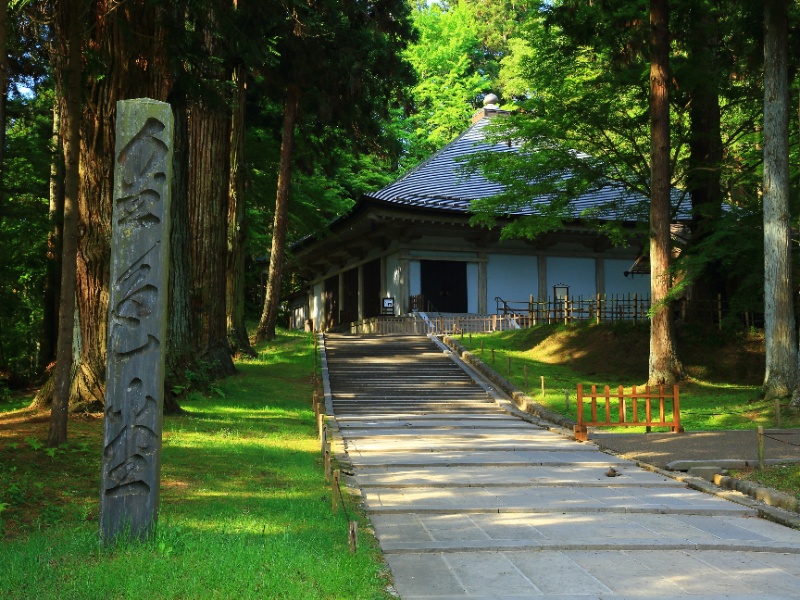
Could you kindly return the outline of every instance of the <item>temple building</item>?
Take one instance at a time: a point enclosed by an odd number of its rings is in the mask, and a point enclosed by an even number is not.
[[[459,137],[393,183],[361,198],[350,212],[330,223],[325,231],[294,244],[290,268],[307,283],[304,293],[296,296],[290,305],[293,326],[325,330],[386,315],[429,314],[496,314],[550,300],[618,295],[650,297],[649,267],[641,255],[648,239],[639,239],[627,247],[616,247],[594,226],[582,222],[579,216],[586,208],[605,207],[601,219],[622,221],[624,226],[635,227],[636,221],[625,222],[626,209],[643,201],[641,196],[614,183],[578,198],[572,203],[575,218],[558,230],[531,241],[500,239],[502,224],[527,213],[522,211],[500,219],[494,228],[471,226],[470,201],[493,196],[502,190],[500,184],[487,180],[480,172],[465,172],[464,159],[477,152],[517,152],[517,146],[486,141],[486,125],[506,113],[495,106],[496,96],[489,95],[483,109],[474,116],[472,125]]]

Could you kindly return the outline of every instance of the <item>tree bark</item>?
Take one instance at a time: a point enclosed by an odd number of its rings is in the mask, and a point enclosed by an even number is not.
[[[669,50],[669,0],[650,0],[650,15],[652,31],[651,46],[650,91],[651,143],[651,193],[650,228],[651,295],[653,308],[650,331],[650,346],[648,382],[652,385],[659,384],[672,384],[679,379],[681,370],[675,349],[671,308],[666,299],[671,286],[669,268],[671,255],[670,216],[670,199],[671,177],[670,163]]]
[[[691,77],[690,98],[689,168],[687,174],[687,183],[692,203],[692,232],[689,251],[713,233],[722,213],[721,166],[723,151],[721,131],[721,112],[719,98],[719,67],[715,52],[720,37],[718,21],[706,2],[691,3],[689,18],[690,27],[687,40],[689,61],[698,74]],[[696,273],[692,286],[693,298],[711,300],[724,290],[725,274],[719,262],[715,261],[706,265],[701,273]],[[709,314],[701,318],[710,318]]]
[[[8,20],[8,0],[0,0],[0,91],[2,91],[0,98],[0,223],[2,220],[4,212],[5,188],[5,167],[7,114],[6,114],[9,79],[8,64],[8,31],[9,27]]]
[[[202,75],[208,85],[202,97],[189,101],[188,124],[188,186],[190,314],[193,347],[212,377],[235,373],[228,343],[225,299],[227,255],[227,216],[230,151],[230,117],[223,98],[212,91],[226,79],[226,73],[221,67],[211,64]],[[201,33],[206,53],[210,56],[219,56],[218,48],[219,42],[212,29],[217,22],[213,7]]]
[[[213,373],[221,375],[233,373],[234,369],[227,341],[225,301],[226,255],[226,222],[227,204],[229,120],[225,111],[210,100],[203,99],[190,103],[188,132],[189,146],[189,176],[188,197],[190,276],[190,309],[193,344],[198,356],[209,365]]]
[[[763,388],[766,398],[782,398],[790,395],[797,382],[797,337],[793,307],[790,238],[789,181],[789,116],[788,65],[788,4],[786,0],[765,0],[764,83],[764,154],[763,209],[765,274],[764,287],[766,368]]]
[[[230,351],[235,354],[241,352],[251,356],[256,354],[250,345],[245,324],[245,313],[244,306],[245,292],[246,220],[246,207],[244,195],[245,183],[245,166],[244,162],[245,136],[246,71],[243,64],[237,64],[233,70],[234,98],[231,123],[230,148],[230,174],[227,221],[228,228],[227,237],[226,304],[227,334]]]
[[[65,171],[63,145],[61,135],[60,115],[62,111],[62,94],[57,84],[53,110],[53,129],[49,195],[49,214],[50,230],[47,241],[47,256],[40,357],[40,368],[43,370],[55,360],[55,349],[57,344],[63,233]]]
[[[104,403],[107,338],[111,221],[115,148],[115,121],[117,100],[144,96],[159,100],[166,100],[173,78],[163,54],[165,44],[155,42],[163,37],[161,13],[155,5],[144,0],[136,0],[121,5],[92,2],[87,13],[87,3],[78,2],[74,13],[88,19],[90,36],[86,41],[92,49],[94,58],[106,68],[100,73],[91,75],[86,83],[85,102],[81,124],[80,173],[78,204],[78,242],[76,284],[80,344],[75,346],[80,355],[74,365],[70,395],[70,410],[100,409]],[[40,392],[36,403],[48,402]],[[52,388],[44,385],[43,392]]]
[[[168,342],[166,360],[165,397],[164,414],[179,414],[183,412],[177,401],[178,390],[187,385],[186,372],[194,370],[196,358],[193,348],[190,328],[189,277],[189,227],[187,191],[188,179],[188,133],[187,107],[185,98],[176,94],[169,100],[173,107],[174,124],[173,173],[171,212],[170,254],[171,258],[169,283],[170,293],[170,309],[168,317]]]
[[[281,281],[283,272],[285,245],[288,222],[288,208],[291,186],[291,167],[294,144],[294,132],[300,99],[300,89],[295,85],[289,85],[285,103],[280,162],[273,227],[271,251],[267,286],[262,314],[256,335],[256,341],[274,340],[278,309],[280,302]]]
[[[81,109],[82,49],[82,30],[79,18],[82,13],[81,0],[64,0],[58,4],[58,19],[62,33],[66,38],[61,45],[66,51],[66,73],[64,77],[66,108],[62,121],[66,124],[65,145],[64,219],[63,230],[62,261],[59,312],[59,325],[56,352],[56,363],[53,375],[53,395],[48,442],[49,447],[57,447],[67,442],[67,412],[69,403],[73,356],[73,334],[75,307],[78,223],[79,166]]]

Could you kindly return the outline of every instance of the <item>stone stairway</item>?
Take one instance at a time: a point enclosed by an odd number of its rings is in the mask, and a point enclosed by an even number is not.
[[[405,416],[450,415],[447,420],[454,420],[454,414],[502,414],[493,399],[425,336],[362,336],[358,337],[327,335],[326,349],[329,366],[334,413],[342,416],[365,415],[401,415]]]
[[[495,399],[497,394],[484,383],[476,381],[440,347],[426,337],[358,337],[327,335],[325,343],[333,412],[349,460],[401,599],[503,598],[783,598],[800,598],[800,532],[758,519],[754,510],[686,488],[679,482],[598,450],[593,444],[581,444],[508,414]]]

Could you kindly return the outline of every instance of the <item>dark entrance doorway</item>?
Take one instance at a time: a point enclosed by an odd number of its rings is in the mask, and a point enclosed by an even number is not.
[[[429,308],[443,312],[466,313],[468,309],[467,294],[467,263],[451,261],[421,261],[421,291],[426,301],[433,305]]]

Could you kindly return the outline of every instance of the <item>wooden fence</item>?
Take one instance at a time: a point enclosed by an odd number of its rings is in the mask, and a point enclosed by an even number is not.
[[[424,335],[430,333],[447,333],[456,334],[462,332],[470,332],[479,333],[512,330],[530,326],[525,318],[518,315],[509,315],[505,316],[493,314],[487,315],[441,315],[429,316],[424,313],[417,313],[411,316],[396,317],[388,316],[382,316],[370,318],[336,327],[334,331],[356,334],[387,334]]]
[[[680,424],[680,412],[679,389],[677,385],[673,386],[672,391],[666,391],[663,385],[659,386],[657,392],[651,390],[650,386],[646,386],[643,393],[637,391],[637,387],[633,385],[631,393],[625,393],[623,386],[619,386],[616,394],[611,394],[609,386],[605,386],[604,391],[598,395],[595,385],[591,386],[591,393],[584,396],[583,385],[577,384],[577,424],[574,428],[575,440],[588,441],[588,427],[628,427],[632,426],[657,427],[669,427],[671,431],[676,433],[685,431]],[[605,418],[601,421],[598,416],[598,399],[605,411]],[[586,419],[584,403],[588,399],[590,403],[590,419]],[[656,415],[654,415],[653,400],[657,400]],[[640,401],[644,402],[643,407],[639,405]],[[639,408],[643,408],[644,416]]]
[[[535,300],[531,296],[528,301],[509,301],[495,297],[495,314],[444,314],[421,310],[427,304],[422,296],[409,297],[409,306],[414,307],[414,312],[403,316],[379,316],[336,326],[332,331],[360,334],[373,334],[482,333],[527,328],[541,324],[590,322],[626,322],[637,323],[649,321],[648,312],[651,308],[650,297],[633,294],[616,294],[591,297],[580,296],[557,299]],[[719,297],[715,299],[689,301],[685,299],[678,300],[673,306],[676,318],[685,321],[702,321],[715,323],[720,329],[730,307]],[[743,325],[749,327],[760,322],[753,313],[745,312],[738,316]]]
[[[649,297],[640,297],[636,294],[602,295],[598,294],[594,297],[573,296],[559,299],[535,300],[531,296],[528,301],[508,301],[498,297],[495,298],[497,315],[516,315],[526,327],[544,323],[550,324],[554,323],[626,321],[635,323],[646,320],[650,305]]]

